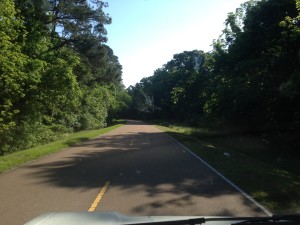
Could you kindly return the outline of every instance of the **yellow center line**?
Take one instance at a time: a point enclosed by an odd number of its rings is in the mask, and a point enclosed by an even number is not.
[[[99,194],[98,194],[96,198],[89,209],[88,212],[92,212],[94,211],[101,200],[104,194],[108,188],[108,187],[110,183],[111,182],[107,181],[101,190]]]

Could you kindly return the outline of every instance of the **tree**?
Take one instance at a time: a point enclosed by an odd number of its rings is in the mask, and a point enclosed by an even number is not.
[[[134,105],[137,109],[145,106],[147,96],[153,98],[154,108],[161,119],[164,115],[168,118],[193,122],[198,121],[208,121],[217,124],[231,124],[245,127],[249,129],[299,129],[300,122],[299,101],[300,41],[299,16],[300,2],[292,0],[251,0],[241,5],[235,12],[229,13],[225,23],[225,28],[221,36],[213,42],[213,51],[209,53],[204,53],[200,51],[184,52],[174,55],[173,59],[154,72],[153,76],[144,79],[130,90]],[[195,58],[197,54],[203,59],[199,70],[195,70]]]
[[[10,0],[5,0],[0,2],[0,52],[0,113],[0,139],[4,144],[6,139],[10,139],[10,130],[16,126],[16,117],[20,112],[18,105],[21,99],[25,96],[27,92],[34,88],[39,79],[38,75],[36,72],[41,65],[38,65],[33,62],[21,51],[24,43],[24,38],[26,38],[26,33],[20,34],[24,27],[24,22],[19,16],[14,4],[14,1]],[[8,149],[4,145],[3,149]],[[29,76],[28,72],[33,73]]]
[[[226,42],[222,40],[215,41],[213,54],[215,60],[214,75],[216,79],[214,83],[218,83],[217,87],[211,100],[207,105],[206,109],[211,112],[216,111],[208,108],[215,102],[226,120],[237,121],[248,121],[252,124],[264,124],[267,126],[275,126],[279,120],[286,120],[290,115],[285,112],[294,110],[290,107],[293,105],[283,98],[279,92],[280,88],[295,71],[298,63],[299,41],[295,40],[292,42],[284,37],[284,29],[279,25],[284,18],[289,14],[293,17],[297,15],[297,11],[293,0],[282,1],[278,0],[269,1],[264,0],[262,1],[250,1],[242,5],[242,10],[238,10],[236,14],[229,14],[226,24],[230,27],[229,31],[225,29],[225,35],[229,36],[230,42]],[[281,109],[280,105],[285,107],[284,113]],[[237,14],[243,10],[242,17]],[[236,21],[237,17],[242,23]]]
[[[143,78],[136,86],[130,88],[129,93],[132,97],[132,107],[140,113],[149,114],[153,117],[162,117],[170,119],[191,120],[195,120],[198,115],[202,113],[202,102],[201,98],[202,94],[202,89],[206,79],[206,69],[203,65],[205,60],[205,54],[201,51],[193,50],[195,51],[185,51],[179,54],[175,54],[172,59],[161,68],[154,72],[153,76],[147,78]]]
[[[131,103],[132,99],[128,92],[123,84],[113,84],[115,85],[111,86],[111,93],[114,97],[114,101],[113,101],[111,106],[109,110],[108,117],[108,121],[111,122],[115,118],[127,118],[130,116],[128,112],[129,108],[129,106]]]
[[[102,11],[103,7],[107,7],[107,4],[99,0],[48,0],[50,6],[48,12],[48,18],[45,22],[50,28],[52,31],[52,37],[61,40],[58,45],[55,46],[55,48],[59,48],[65,45],[71,46],[84,55],[85,48],[89,48],[98,44],[106,42],[106,30],[104,26],[111,23],[111,18]]]
[[[125,107],[117,97],[113,88],[121,85],[122,68],[117,58],[110,47],[105,45],[106,37],[106,31],[104,27],[111,20],[101,9],[107,6],[102,1],[94,0],[90,1],[84,0],[6,0],[0,2],[0,91],[0,154],[6,153],[30,147],[57,139],[63,134],[76,130],[97,128],[105,126],[109,110],[120,104],[119,108]]]

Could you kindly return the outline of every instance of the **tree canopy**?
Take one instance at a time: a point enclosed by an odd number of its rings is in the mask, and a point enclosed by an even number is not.
[[[105,44],[107,39],[105,26],[111,23],[111,18],[102,11],[108,5],[100,0],[1,0],[0,6],[0,155],[54,140],[63,134],[79,130],[99,128],[104,126],[115,117],[120,116],[174,120],[190,123],[194,125],[212,125],[217,126],[229,124],[253,130],[285,130],[299,133],[300,123],[300,10],[300,0],[251,0],[244,3],[234,12],[229,13],[224,23],[224,29],[219,37],[212,42],[213,50],[207,53],[200,50],[186,51],[174,55],[172,59],[154,72],[152,76],[144,78],[138,83],[126,90],[122,82],[122,67],[110,47]]]
[[[152,76],[142,79],[138,84],[130,87],[128,91],[132,98],[132,102],[130,110],[135,112],[142,117],[169,119],[201,125],[205,124],[216,125],[227,124],[259,130],[299,130],[300,126],[299,108],[300,52],[300,24],[299,20],[300,0],[252,0],[244,3],[234,12],[229,13],[224,23],[225,27],[219,38],[213,41],[213,51],[205,53],[197,50],[184,52],[177,54],[161,68],[157,69]]]
[[[105,25],[111,23],[111,19],[102,9],[108,5],[100,0],[44,0],[40,1],[34,0],[5,0],[0,2],[0,137],[0,155],[30,147],[59,138],[62,134],[83,129],[93,129],[106,126],[109,112],[116,115],[121,106],[126,99],[122,82],[122,68],[117,58],[110,47],[104,44],[107,40]]]

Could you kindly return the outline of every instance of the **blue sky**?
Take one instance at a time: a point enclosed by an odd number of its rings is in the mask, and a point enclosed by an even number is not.
[[[106,0],[110,6],[103,10],[112,17],[112,24],[106,26],[108,40],[107,44],[113,49],[115,55],[118,56],[120,62],[123,67],[123,82],[126,87],[133,85],[140,81],[143,77],[147,77],[153,75],[154,70],[171,60],[174,54],[195,49],[206,51],[211,50],[211,46],[213,39],[217,39],[224,28],[224,22],[229,12],[233,12],[242,3],[247,0]]]

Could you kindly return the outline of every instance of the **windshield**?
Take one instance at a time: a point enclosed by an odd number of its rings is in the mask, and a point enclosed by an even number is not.
[[[71,218],[79,223],[84,218],[105,223],[113,218],[114,223],[160,222],[170,219],[188,221],[195,218],[198,222],[213,217],[238,217],[238,224],[242,218],[263,217],[260,223],[274,222],[272,215],[300,214],[300,110],[300,0],[125,0],[0,0],[0,215],[3,224],[23,224],[37,216],[41,221]]]

